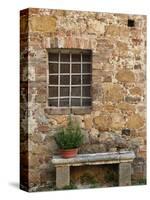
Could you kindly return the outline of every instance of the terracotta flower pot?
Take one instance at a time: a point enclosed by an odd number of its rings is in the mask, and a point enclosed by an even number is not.
[[[78,152],[78,148],[73,148],[75,149],[65,149],[67,150],[61,149],[60,152],[61,157],[66,158],[71,158],[76,156]]]

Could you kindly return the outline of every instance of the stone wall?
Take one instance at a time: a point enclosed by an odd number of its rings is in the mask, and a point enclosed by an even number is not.
[[[80,110],[76,110],[74,117],[78,120],[83,130],[85,136],[84,143],[80,149],[80,153],[115,151],[122,149],[130,149],[134,150],[136,154],[136,158],[133,164],[133,179],[135,183],[145,178],[146,146],[146,16],[140,15],[117,14],[58,10],[40,9],[31,8],[21,11],[20,19],[20,37],[21,41],[20,45],[21,79],[21,121],[20,126],[21,134],[20,138],[21,142],[20,148],[21,152],[21,188],[30,191],[53,189],[55,186],[55,171],[51,161],[52,155],[59,152],[54,140],[54,135],[57,127],[65,125],[68,115],[60,111],[59,114],[51,114],[50,109],[47,105],[47,82],[48,54],[47,49],[54,48],[66,48],[91,49],[93,54],[92,73],[92,108],[90,112],[81,114]],[[128,19],[135,20],[135,27],[128,27]],[[130,133],[123,132],[123,128],[130,128]]]

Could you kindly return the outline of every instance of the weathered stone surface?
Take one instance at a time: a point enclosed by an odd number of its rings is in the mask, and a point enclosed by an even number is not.
[[[81,149],[82,147],[85,148],[83,147],[90,143],[90,140],[89,135],[87,130],[83,129],[82,128],[82,133],[84,138],[83,141],[83,143]]]
[[[112,121],[110,125],[110,128],[113,130],[120,130],[124,127],[125,123],[125,120],[123,115],[118,113],[113,113],[112,115],[111,113]]]
[[[89,165],[98,165],[105,164],[122,163],[122,162],[124,163],[125,161],[130,163],[131,162],[132,162],[135,157],[135,155],[133,151],[122,151],[118,152],[106,152],[102,153],[86,154],[79,154],[75,157],[70,158],[66,159],[63,158],[59,156],[54,156],[52,160],[52,162],[55,166],[57,171],[57,166],[58,168],[58,174],[61,167],[62,167],[62,172],[64,169],[65,173],[69,172],[68,168],[66,167],[71,166],[72,166]],[[122,167],[124,166],[123,164]],[[64,168],[65,167],[67,168]]]
[[[121,101],[121,99],[122,101],[124,97],[124,93],[123,90],[121,86],[117,84],[106,84],[108,85],[104,86],[104,101],[117,102]]]
[[[32,16],[29,20],[29,31],[36,32],[50,32],[52,33],[56,31],[56,18],[51,16]]]
[[[105,30],[105,26],[103,22],[102,24],[101,22],[97,20],[89,19],[88,22],[88,29],[87,29],[89,33],[93,33],[93,31],[97,32],[99,34],[104,34]]]
[[[94,122],[97,128],[102,131],[106,131],[109,130],[109,126],[111,122],[111,117],[107,115],[100,115],[102,116],[98,116],[94,118]]]
[[[97,83],[95,84],[93,84],[92,88],[93,100],[100,100],[102,97],[102,90],[101,86]]]
[[[103,82],[112,82],[112,77],[108,75],[104,77]]]
[[[138,97],[134,96],[126,96],[125,99],[126,102],[133,104],[139,103],[141,101],[141,97],[137,96]]]
[[[110,113],[115,112],[116,108],[115,105],[114,105],[107,103],[106,105],[105,103],[103,107],[105,112],[109,111],[108,112]]]
[[[119,104],[118,103],[117,108],[118,108],[123,112],[135,112],[135,107],[132,105],[128,103],[124,102],[123,102]]]
[[[47,149],[48,150],[44,153],[46,153],[46,152],[50,154],[51,153],[58,153],[58,147],[54,138],[54,134],[50,134],[50,133],[46,135],[43,141],[43,144],[46,145]]]
[[[146,165],[145,161],[143,157],[138,157],[134,159],[133,165],[134,169],[133,180],[134,180],[138,182],[141,180],[146,179]]]
[[[28,176],[28,180],[31,188],[34,186],[38,185],[39,183],[40,185],[40,175],[39,171],[34,169],[35,170],[30,170]]]
[[[30,154],[28,160],[29,158],[29,167],[31,168],[35,168],[35,166],[39,166],[40,165],[39,158],[37,155]]]
[[[85,117],[84,120],[86,130],[87,129],[91,129],[93,125],[93,121],[91,117]]]
[[[70,184],[70,167],[66,166],[62,166],[64,167],[56,167],[56,187],[60,189],[61,188],[66,187],[64,186],[69,186]]]
[[[136,95],[141,96],[142,94],[141,88],[137,87],[133,87],[135,88],[130,89],[130,94],[132,95]]]
[[[35,143],[40,144],[42,141],[42,136],[39,134],[32,134],[34,135],[29,135],[29,137],[31,140],[32,141]]]
[[[127,127],[130,128],[132,128],[135,129],[133,128],[137,129],[144,126],[144,120],[139,114],[136,114],[129,116],[127,123]]]
[[[44,133],[49,131],[49,127],[46,125],[39,125],[38,130],[39,132],[43,132]]]
[[[118,73],[117,73],[115,78],[119,81],[122,82],[134,82],[135,81],[135,77],[133,72],[126,69],[121,69],[123,70],[118,71]]]
[[[125,56],[127,56],[128,52],[128,44],[127,43],[118,41],[117,43],[117,47],[119,52],[120,57]]]
[[[127,186],[131,185],[131,163],[120,163],[119,166],[119,185],[122,186]]]
[[[68,159],[63,159],[57,156],[53,157],[52,161],[53,163],[56,167],[56,187],[58,188],[62,188],[70,184],[70,166],[95,165],[101,165],[108,164],[119,163],[119,185],[121,186],[130,185],[131,183],[131,163],[135,156],[133,152],[126,151],[118,153],[118,152],[103,153],[89,154],[81,154],[74,158]]]
[[[109,151],[113,148],[116,148],[120,150],[120,149],[124,149],[127,148],[128,144],[128,141],[119,134],[118,134],[114,132],[100,132],[99,135],[98,140],[101,144],[105,144],[106,150]]]
[[[119,36],[120,30],[119,26],[115,25],[112,25],[108,26],[106,33],[111,36]]]
[[[131,142],[131,145],[135,146],[133,145],[141,146],[139,145],[144,145],[144,138],[142,137],[134,137],[136,138],[132,138],[130,142]]]
[[[99,135],[99,131],[95,128],[91,128],[91,129],[89,133],[89,141],[90,139],[89,143],[97,143],[98,141]]]
[[[97,143],[93,144],[89,143],[91,144],[87,144],[82,146],[81,147],[79,151],[79,153],[85,154],[86,153],[92,153],[103,152],[107,152],[107,150],[106,145],[98,143],[97,145]]]
[[[63,115],[57,115],[59,116],[54,116],[54,117],[58,124],[62,124],[63,122],[67,120],[67,117]]]

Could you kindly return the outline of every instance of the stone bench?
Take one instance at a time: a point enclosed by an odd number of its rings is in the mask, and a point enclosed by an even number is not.
[[[121,151],[119,152],[108,152],[104,153],[84,154],[78,154],[76,157],[67,159],[62,158],[59,156],[53,156],[52,162],[56,168],[56,187],[58,188],[62,188],[65,186],[70,185],[70,166],[74,166],[91,165],[95,165],[114,164],[119,164],[119,186],[122,186],[131,185],[131,164],[133,160],[135,157],[135,155],[133,151]]]

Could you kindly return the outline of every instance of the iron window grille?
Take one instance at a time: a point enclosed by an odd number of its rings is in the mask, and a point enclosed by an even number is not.
[[[62,49],[60,50],[54,49],[49,51],[48,56],[49,62],[48,60],[49,65],[48,76],[48,106],[53,107],[84,107],[91,106],[91,81],[92,59],[92,54],[91,50],[72,50]]]

